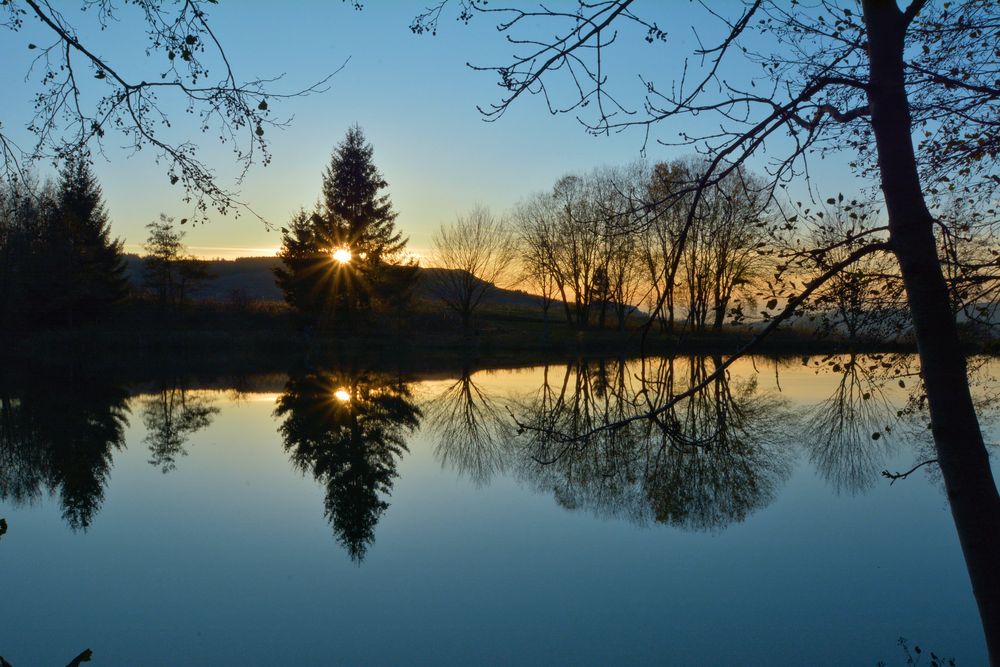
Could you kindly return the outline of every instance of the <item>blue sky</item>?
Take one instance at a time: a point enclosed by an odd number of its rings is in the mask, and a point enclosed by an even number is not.
[[[437,36],[414,36],[408,26],[420,2],[368,2],[361,13],[341,2],[276,2],[223,0],[208,17],[240,79],[286,75],[275,87],[285,92],[305,87],[349,61],[324,94],[289,100],[273,106],[278,116],[295,116],[289,129],[270,133],[273,163],[253,170],[241,188],[244,200],[269,221],[280,227],[299,206],[311,207],[318,197],[321,175],[333,148],[353,122],[360,124],[375,148],[375,161],[388,181],[401,226],[418,254],[428,249],[434,229],[480,202],[500,212],[533,192],[549,188],[561,174],[638,159],[643,137],[636,131],[601,138],[587,135],[572,115],[550,116],[538,96],[519,100],[499,122],[485,123],[475,107],[500,99],[494,76],[470,70],[465,63],[504,63],[512,52],[487,17],[478,16],[466,27],[447,15]],[[179,188],[169,186],[163,165],[156,165],[149,150],[133,156],[119,149],[120,140],[112,134],[106,143],[107,160],[100,159],[95,167],[103,186],[115,230],[134,251],[145,237],[144,225],[163,213],[180,218],[191,214]],[[695,45],[691,25],[707,40],[717,28],[700,8],[685,2],[649,2],[648,9],[670,36],[665,44],[647,45],[639,35],[623,35],[605,66],[627,101],[640,104],[639,72],[665,83]],[[162,68],[162,54],[146,58],[140,18],[133,7],[122,7],[119,22],[101,34],[75,1],[56,3],[102,57],[142,79]],[[24,79],[32,54],[26,44],[47,41],[38,21],[28,17],[21,33],[5,36],[0,51],[7,66],[0,74],[0,85],[5,92],[2,120],[6,131],[16,136],[31,117],[32,82]],[[280,244],[279,235],[246,213],[238,218],[213,216],[210,223],[189,229],[186,241],[196,254],[212,256],[259,254]],[[229,149],[206,138],[198,143],[223,183],[231,183],[236,173]],[[841,165],[816,165],[833,190],[851,190]],[[650,161],[678,157],[690,151],[652,146],[647,156]],[[195,136],[196,128],[179,125],[181,136]],[[731,76],[752,76],[751,69],[736,67]],[[678,128],[663,127],[659,136],[673,136]],[[169,112],[181,112],[166,102]]]

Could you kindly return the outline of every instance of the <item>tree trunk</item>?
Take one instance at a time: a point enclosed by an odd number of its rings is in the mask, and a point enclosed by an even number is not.
[[[471,311],[467,309],[463,309],[461,313],[462,324],[463,332],[463,337],[468,339],[472,337],[471,317]]]
[[[713,327],[714,331],[719,332],[722,330],[728,305],[729,299],[727,296],[717,300],[714,310],[714,316]]]
[[[899,263],[912,317],[931,418],[932,431],[945,486],[985,632],[991,665],[1000,665],[1000,501],[969,388],[965,359],[961,349],[933,232],[933,219],[923,199],[911,136],[911,120],[904,82],[903,50],[907,22],[894,1],[864,0],[863,6],[870,47],[870,87],[868,95],[890,230],[890,241]]]

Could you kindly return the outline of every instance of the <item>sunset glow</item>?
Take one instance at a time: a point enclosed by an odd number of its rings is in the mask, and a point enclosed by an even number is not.
[[[349,248],[337,248],[332,254],[332,258],[336,261],[341,264],[348,264],[352,258],[352,254]]]

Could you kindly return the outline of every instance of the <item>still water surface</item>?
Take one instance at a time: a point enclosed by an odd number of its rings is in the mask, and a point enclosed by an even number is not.
[[[96,665],[359,664],[594,664],[787,665],[905,664],[899,637],[968,665],[986,664],[980,622],[941,483],[931,465],[890,486],[880,470],[905,471],[931,455],[913,385],[911,359],[838,358],[740,361],[728,376],[665,413],[658,426],[639,421],[580,442],[575,436],[661,402],[712,371],[713,359],[584,364],[431,376],[336,370],[249,377],[234,381],[175,381],[121,386],[82,375],[9,386],[0,399],[0,514],[10,526],[0,543],[0,653],[15,666],[63,664],[89,646]],[[546,429],[518,431],[512,420]]]

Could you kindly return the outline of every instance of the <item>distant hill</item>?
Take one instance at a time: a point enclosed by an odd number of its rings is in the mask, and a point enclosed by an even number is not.
[[[281,264],[278,257],[249,257],[230,260],[206,260],[209,271],[216,277],[193,297],[202,300],[229,300],[235,293],[252,300],[281,301],[284,297],[274,281],[273,270]],[[531,309],[541,312],[541,297],[518,290],[510,290],[489,286],[486,298],[491,305],[514,309]],[[418,284],[416,290],[416,300],[437,301],[433,288],[436,278],[449,269],[422,268],[418,274]],[[142,259],[137,255],[126,255],[127,272],[130,281],[137,289],[142,283]]]
[[[234,292],[240,292],[252,300],[282,300],[283,296],[274,281],[273,269],[280,265],[280,260],[276,257],[249,257],[230,260],[206,260],[210,272],[217,277],[196,294],[194,298],[208,300],[225,300],[231,298]],[[142,259],[136,255],[126,255],[127,271],[130,282],[138,288],[142,282]]]

